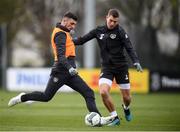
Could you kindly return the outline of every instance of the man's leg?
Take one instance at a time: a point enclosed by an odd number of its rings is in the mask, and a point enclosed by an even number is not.
[[[46,88],[44,92],[40,92],[36,91],[28,94],[22,95],[21,99],[23,103],[24,102],[25,102],[29,100],[37,101],[46,102],[50,101],[53,97],[57,91],[62,85],[63,87],[63,83],[65,83],[58,79],[60,78],[52,76],[51,76],[49,80]]]
[[[113,103],[112,97],[110,95],[110,90],[112,83],[113,82],[109,79],[104,78],[100,78],[99,83],[99,88],[101,97],[103,102],[105,106],[108,110],[111,115],[114,116],[115,116],[115,117],[114,121],[110,124],[108,125],[110,126],[119,125],[120,123],[120,122],[119,118],[115,109],[115,107]]]
[[[106,107],[111,114],[113,111],[115,111],[115,107],[113,103],[113,101],[111,97],[109,92],[110,90],[110,86],[108,84],[102,83],[104,84],[100,84],[99,89],[100,94],[103,102]]]
[[[131,102],[131,98],[130,91],[129,89],[121,89],[122,97],[124,105],[127,107],[129,106]]]
[[[115,70],[119,72],[116,72],[115,74],[115,78],[117,83],[120,87],[122,95],[123,103],[123,108],[126,120],[129,121],[131,121],[132,117],[131,112],[130,114],[130,109],[129,109],[131,101],[130,88],[129,76],[128,69],[126,69],[119,71],[117,70],[119,69]]]
[[[91,112],[96,112],[100,114],[101,115],[96,106],[94,94],[93,90],[89,88],[87,84],[83,81],[79,75],[77,75],[75,76],[70,78],[68,82],[68,83],[65,84],[69,86],[73,89],[81,94],[84,98],[86,102],[86,105],[90,113]]]
[[[46,102],[52,99],[52,98],[60,87],[63,86],[64,83],[62,79],[57,77],[58,76],[51,76],[49,80],[45,91],[44,92],[40,92],[36,91],[31,93],[26,94],[24,93],[19,94],[18,96],[14,97],[9,101],[8,106],[13,106],[19,103],[29,101],[29,100],[34,101],[39,101]]]
[[[131,97],[130,90],[130,84],[120,84],[121,88],[121,90],[123,102],[122,106],[125,114],[125,117],[127,121],[131,121],[132,120],[132,116],[130,110]]]
[[[98,110],[96,106],[96,104],[93,90],[90,88],[89,87],[82,79],[80,76],[77,75],[73,77],[68,81],[69,82],[65,84],[69,86],[70,86],[70,87],[81,94],[84,98],[86,102],[86,105],[90,113],[91,112],[95,112],[100,114],[101,118],[101,125],[106,125],[112,122],[112,121],[115,117],[114,116],[102,117],[102,116]]]

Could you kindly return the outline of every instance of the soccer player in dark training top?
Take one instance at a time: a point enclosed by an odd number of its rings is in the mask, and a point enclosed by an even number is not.
[[[124,53],[124,49],[126,50],[132,61],[137,70],[142,72],[142,68],[140,64],[136,53],[127,34],[123,28],[119,25],[119,10],[115,9],[110,9],[106,17],[106,24],[102,26],[99,26],[91,31],[85,35],[74,40],[75,45],[81,45],[90,40],[96,38],[98,42],[98,44],[100,48],[101,60],[102,60],[101,65],[101,72],[99,82],[100,95],[104,104],[110,113],[110,115],[112,115],[116,116],[116,117],[113,122],[109,124],[109,126],[113,126],[121,124],[120,123],[120,118],[119,118],[111,97],[110,94],[110,89],[114,78],[119,86],[122,94],[123,102],[122,106],[125,114],[125,117],[127,121],[131,121],[132,119],[132,115],[130,111],[131,96],[130,93],[130,86],[128,68],[127,60]]]

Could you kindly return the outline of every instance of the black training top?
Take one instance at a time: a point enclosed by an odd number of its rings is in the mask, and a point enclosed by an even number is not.
[[[98,42],[100,49],[102,62],[101,63],[103,67],[125,67],[123,66],[127,67],[127,60],[124,53],[124,49],[126,49],[127,52],[131,59],[133,63],[139,62],[137,55],[133,47],[127,34],[122,27],[118,25],[114,29],[110,30],[108,29],[106,25],[102,26],[98,26],[97,28],[92,30],[88,33],[82,37],[77,38],[79,39],[74,39],[75,46],[76,45],[81,45],[90,40],[94,38],[96,38]]]

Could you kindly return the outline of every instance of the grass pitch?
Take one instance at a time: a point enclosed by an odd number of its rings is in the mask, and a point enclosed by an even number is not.
[[[165,130],[169,131],[176,130],[180,130],[180,94],[150,94],[144,95],[134,94],[132,103],[131,108],[133,116],[133,120],[130,122],[126,122],[124,116],[121,106],[121,103],[119,94],[112,94],[115,103],[117,108],[118,113],[122,118],[120,126],[114,127],[106,127],[108,126],[100,127],[89,127],[84,124],[84,118],[88,111],[87,111],[84,100],[79,94],[75,93],[57,93],[51,101],[47,103],[43,103],[37,102],[30,105],[22,104],[9,108],[8,109],[7,104],[10,98],[18,94],[18,93],[7,92],[0,90],[0,131],[62,131],[156,131],[160,131]],[[97,92],[96,99],[97,105],[102,114],[107,117],[108,113],[101,101],[100,97]]]

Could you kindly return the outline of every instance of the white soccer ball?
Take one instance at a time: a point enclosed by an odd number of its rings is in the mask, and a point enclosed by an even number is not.
[[[88,113],[85,117],[85,124],[89,126],[100,126],[101,120],[101,118],[99,114],[95,112],[92,112]]]

